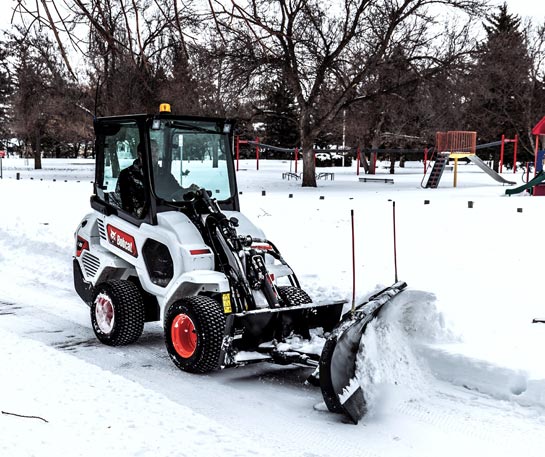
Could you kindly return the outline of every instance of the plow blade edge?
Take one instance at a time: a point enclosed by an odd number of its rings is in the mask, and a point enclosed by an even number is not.
[[[383,306],[407,287],[406,282],[397,282],[391,286],[371,296],[368,301],[358,306],[354,312],[348,312],[337,326],[331,333],[324,346],[319,362],[320,376],[320,385],[323,397],[327,407],[332,412],[345,414],[355,425],[364,416],[367,410],[364,394],[356,376],[356,361],[362,337],[369,322],[377,316]]]

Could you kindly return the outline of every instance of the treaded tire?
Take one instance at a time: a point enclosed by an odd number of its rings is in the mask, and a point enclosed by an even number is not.
[[[130,344],[136,342],[143,332],[145,317],[144,303],[138,287],[132,282],[124,280],[111,280],[98,285],[95,289],[90,312],[93,329],[97,338],[104,344],[111,346],[117,346]],[[105,310],[109,310],[109,316],[105,316]]]
[[[294,306],[296,305],[312,303],[312,301],[308,294],[302,289],[294,286],[279,286],[278,291],[281,298],[286,306]]]
[[[219,360],[225,329],[225,318],[223,309],[217,301],[205,296],[193,296],[183,298],[172,305],[167,312],[164,326],[166,347],[170,357],[176,366],[182,370],[193,373],[205,373],[217,369],[219,365]],[[193,333],[192,338],[180,336],[178,325],[184,325],[185,331]],[[191,342],[186,341],[191,338]]]

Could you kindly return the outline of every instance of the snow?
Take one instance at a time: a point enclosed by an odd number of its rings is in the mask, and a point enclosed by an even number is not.
[[[124,456],[201,455],[271,455],[280,451],[299,456],[452,456],[485,454],[499,456],[541,456],[545,445],[545,363],[545,324],[532,324],[532,318],[545,318],[541,288],[543,272],[540,253],[545,199],[523,195],[505,197],[503,187],[472,165],[459,165],[458,188],[452,188],[452,172],[445,172],[439,189],[421,189],[422,166],[418,163],[396,170],[392,184],[358,182],[355,166],[322,170],[335,173],[334,180],[320,180],[316,189],[301,188],[300,181],[282,179],[282,173],[295,170],[290,161],[261,161],[258,172],[254,161],[242,161],[238,175],[242,211],[265,231],[297,273],[302,285],[315,302],[352,298],[352,269],[350,211],[355,210],[357,303],[394,281],[392,201],[396,202],[398,274],[409,285],[367,329],[357,361],[358,381],[365,393],[370,413],[356,426],[325,409],[319,389],[303,383],[312,369],[263,363],[199,376],[181,372],[171,363],[165,349],[160,323],[147,323],[144,334],[135,345],[113,348],[98,344],[91,328],[88,309],[73,290],[71,265],[74,248],[73,234],[82,216],[88,212],[94,164],[84,160],[44,160],[44,169],[35,171],[24,159],[3,159],[0,186],[0,392],[1,456],[108,455]],[[521,174],[504,173],[503,177],[520,182]],[[318,337],[309,343],[309,353],[318,345]],[[292,348],[304,344],[294,339]]]

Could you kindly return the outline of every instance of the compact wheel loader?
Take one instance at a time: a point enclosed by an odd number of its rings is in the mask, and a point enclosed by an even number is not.
[[[233,122],[227,119],[180,116],[164,111],[159,113],[96,118],[94,124],[96,139],[96,173],[90,213],[83,218],[75,233],[76,248],[73,263],[75,290],[90,308],[92,326],[97,339],[110,347],[135,343],[143,332],[145,322],[158,321],[163,323],[166,348],[174,364],[186,372],[199,373],[259,361],[269,361],[282,364],[298,363],[315,367],[314,379],[319,381],[329,410],[346,413],[355,423],[365,413],[365,402],[360,390],[355,396],[355,357],[366,322],[376,315],[382,304],[406,286],[398,282],[342,317],[344,301],[316,304],[301,287],[296,275],[275,246],[240,210],[232,150]],[[328,338],[322,355],[305,353],[288,343],[294,337],[309,339],[313,333]],[[358,327],[353,333],[345,331]]]

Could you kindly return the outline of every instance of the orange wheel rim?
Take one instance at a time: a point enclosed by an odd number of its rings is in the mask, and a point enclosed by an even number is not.
[[[194,323],[188,315],[184,314],[179,314],[174,319],[171,325],[171,337],[174,348],[179,355],[184,358],[189,358],[194,354],[197,344],[197,335]]]

